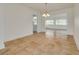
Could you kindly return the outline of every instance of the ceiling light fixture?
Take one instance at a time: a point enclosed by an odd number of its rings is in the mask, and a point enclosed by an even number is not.
[[[50,16],[49,12],[48,14],[47,3],[45,3],[45,7],[44,12],[42,16],[45,17],[49,17]]]

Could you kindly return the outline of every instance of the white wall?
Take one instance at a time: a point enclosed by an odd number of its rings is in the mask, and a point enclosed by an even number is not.
[[[5,17],[6,21],[5,19],[6,23],[6,27],[5,25],[6,29],[6,38],[4,39],[9,39],[7,40],[12,39],[25,36],[27,35],[31,35],[33,32],[33,27],[32,22],[33,16],[32,16],[34,12],[34,11],[22,5],[18,4],[6,4],[5,7]]]
[[[4,39],[4,28],[5,24],[4,17],[4,8],[2,4],[0,4],[1,5],[0,8],[0,40],[3,39]]]
[[[17,38],[22,37],[33,34],[33,24],[32,23],[33,15],[35,12],[35,11],[21,4],[0,4],[0,48],[3,48],[4,46],[3,41],[7,41],[12,40]]]
[[[4,30],[5,26],[4,15],[4,7],[1,3],[0,6],[0,48],[4,48],[4,45],[2,41],[4,40],[5,32],[5,28]]]
[[[42,30],[42,17],[40,12],[37,12],[37,21],[38,19],[37,24],[38,22],[37,27],[37,32],[41,32]]]
[[[74,32],[75,40],[76,44],[78,49],[79,49],[79,4],[75,4],[74,9],[74,13],[75,19],[74,17],[75,25],[75,34]]]
[[[45,32],[46,28],[45,30],[45,22],[46,18],[42,17],[41,24],[41,32]]]
[[[68,34],[70,35],[74,35],[74,16],[73,11],[73,7],[67,10],[68,15],[67,13],[68,23]]]

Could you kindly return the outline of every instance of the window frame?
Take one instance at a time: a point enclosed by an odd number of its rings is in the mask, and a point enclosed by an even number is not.
[[[67,19],[61,19],[63,18],[60,19],[56,19],[55,21],[55,25],[60,26],[67,26]],[[60,21],[60,23],[58,25],[57,22],[58,21],[61,20],[65,20],[64,24],[65,23],[64,25],[63,22]]]

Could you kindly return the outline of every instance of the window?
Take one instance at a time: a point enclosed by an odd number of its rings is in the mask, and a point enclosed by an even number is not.
[[[45,24],[48,25],[54,25],[54,20],[46,20]]]
[[[37,17],[35,15],[33,18],[33,24],[36,25],[37,25]]]
[[[45,21],[45,25],[62,25],[66,26],[67,24],[67,19],[58,19],[54,20],[47,20]]]
[[[65,19],[60,19],[56,20],[56,25],[67,25],[67,20]]]

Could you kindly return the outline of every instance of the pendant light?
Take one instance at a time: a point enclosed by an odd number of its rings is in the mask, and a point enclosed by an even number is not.
[[[45,17],[49,17],[50,16],[49,12],[48,14],[47,3],[45,3],[45,7],[44,12],[42,16]]]

